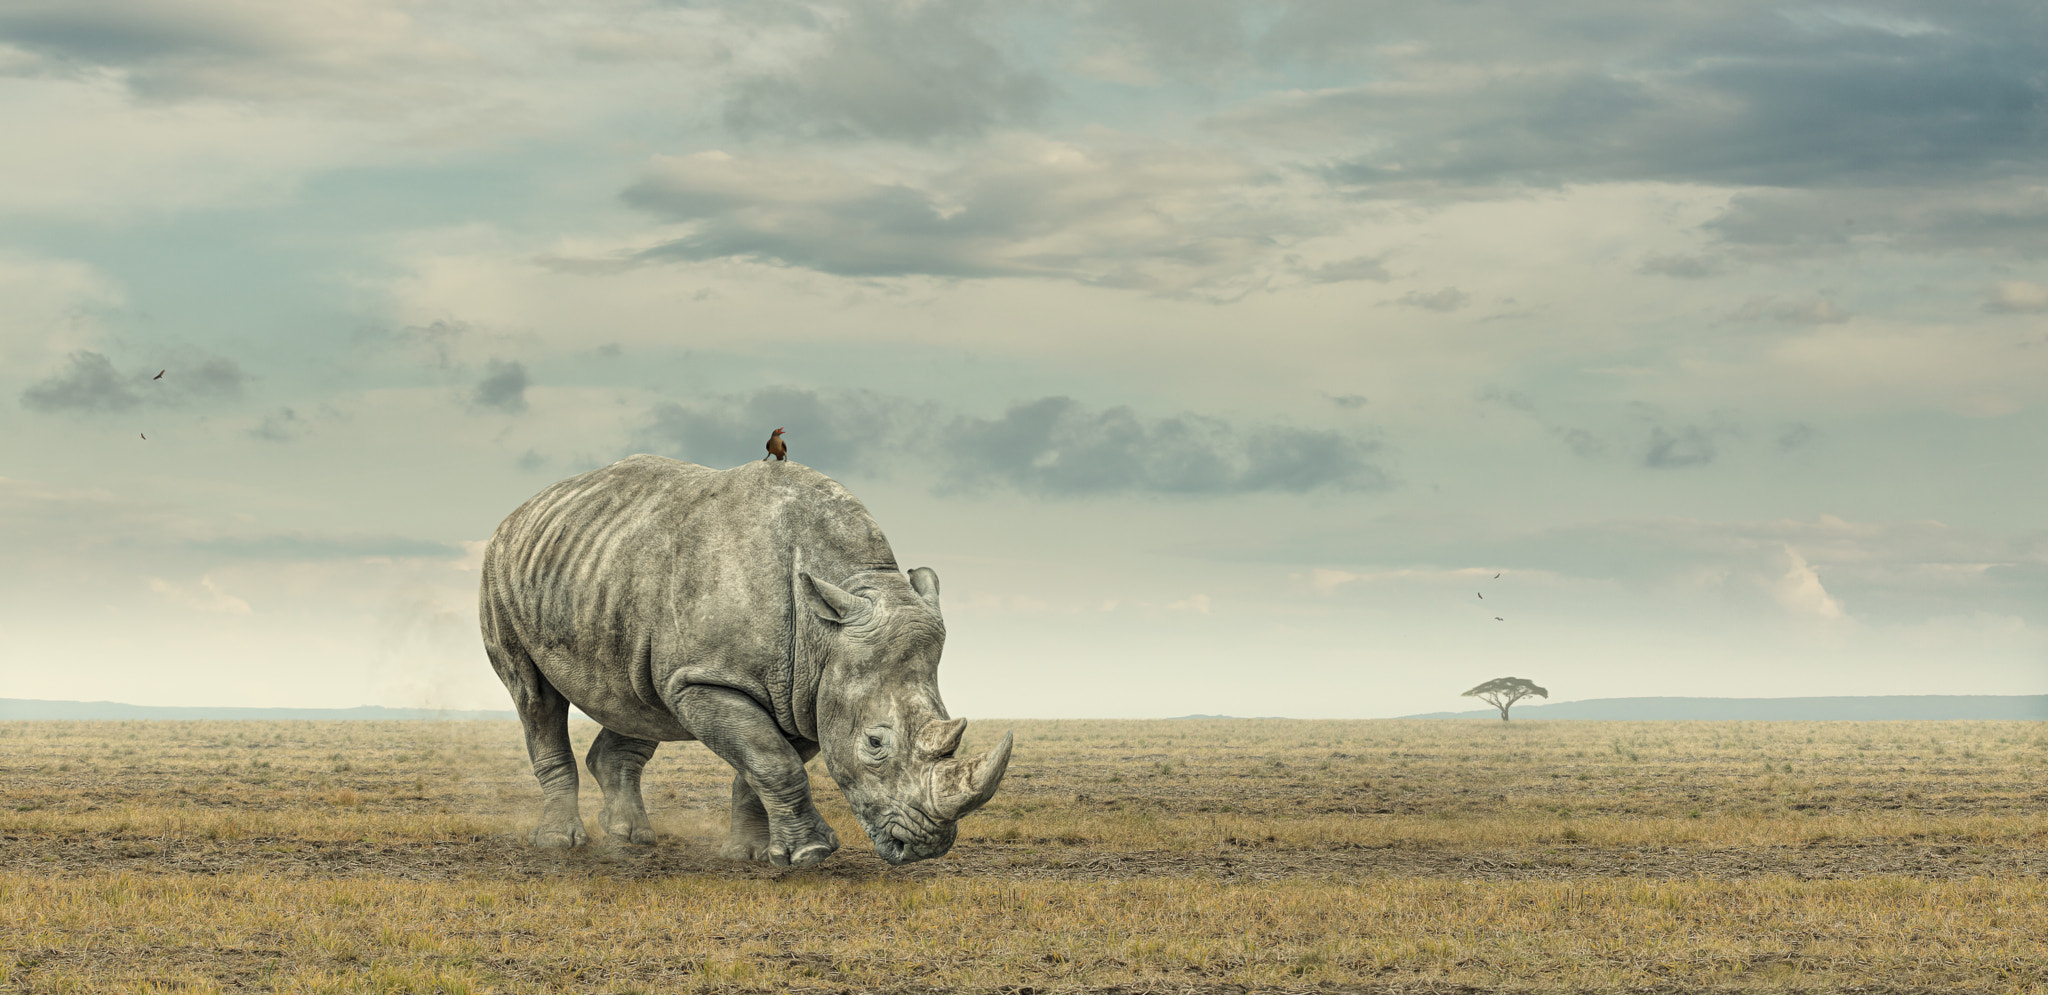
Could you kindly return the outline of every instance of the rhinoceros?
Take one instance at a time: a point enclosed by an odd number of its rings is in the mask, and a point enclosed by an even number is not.
[[[957,821],[992,798],[1010,761],[1011,734],[981,757],[955,756],[967,720],[949,718],[935,679],[944,640],[937,573],[928,568],[900,571],[887,540],[864,506],[836,481],[796,461],[753,462],[723,471],[645,453],[557,482],[504,518],[484,550],[479,621],[487,654],[515,703],[544,802],[529,840],[542,847],[575,847],[588,841],[577,807],[578,778],[566,724],[571,703],[603,726],[586,757],[604,796],[599,827],[612,838],[645,845],[655,840],[640,791],[641,772],[661,741],[699,740],[733,768],[731,829],[720,851],[726,857],[798,866],[818,862],[839,848],[836,834],[814,806],[806,763],[819,753],[880,857],[894,865],[944,855],[955,841]]]

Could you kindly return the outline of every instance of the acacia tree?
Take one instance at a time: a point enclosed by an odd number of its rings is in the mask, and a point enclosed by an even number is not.
[[[1502,721],[1508,721],[1510,708],[1516,702],[1528,696],[1548,697],[1547,690],[1526,679],[1514,677],[1502,677],[1485,682],[1465,692],[1460,696],[1472,696],[1481,698],[1499,709]]]

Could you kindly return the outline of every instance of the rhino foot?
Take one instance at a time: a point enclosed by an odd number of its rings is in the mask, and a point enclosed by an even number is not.
[[[780,866],[808,866],[824,860],[840,847],[836,833],[824,819],[813,811],[794,821],[793,825],[777,826],[772,834],[773,841],[766,856],[770,863]]]
[[[532,846],[550,849],[569,849],[583,846],[588,843],[588,836],[580,821],[566,825],[551,825],[545,822],[535,827],[529,835],[529,841]]]
[[[792,866],[801,867],[816,864],[832,854],[837,848],[836,842],[829,845],[822,843],[813,843],[793,853],[779,850],[771,850],[769,855],[770,863],[779,866]]]
[[[770,832],[734,831],[721,847],[720,854],[727,859],[764,862],[777,866],[808,866],[824,860],[840,847],[836,832],[819,816],[813,814],[809,818],[798,820],[796,825],[777,827],[777,831]]]
[[[634,813],[617,816],[607,812],[599,821],[607,837],[613,840],[640,845],[652,845],[657,841],[650,822],[644,813]]]

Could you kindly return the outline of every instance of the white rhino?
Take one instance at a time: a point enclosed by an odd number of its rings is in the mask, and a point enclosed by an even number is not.
[[[941,856],[955,840],[957,820],[992,798],[1010,760],[1011,735],[983,757],[955,757],[966,719],[949,719],[935,680],[944,638],[937,574],[925,567],[902,573],[883,534],[861,503],[832,479],[795,461],[754,462],[723,471],[643,453],[556,483],[523,504],[498,526],[483,555],[479,618],[486,652],[515,702],[544,801],[533,844],[569,848],[588,841],[577,808],[578,777],[566,727],[572,702],[604,727],[587,754],[588,767],[605,795],[599,826],[610,836],[644,845],[655,839],[640,792],[641,771],[661,741],[699,740],[736,770],[727,857],[796,865],[816,863],[838,848],[838,838],[813,805],[805,763],[819,752],[880,856],[893,864]]]

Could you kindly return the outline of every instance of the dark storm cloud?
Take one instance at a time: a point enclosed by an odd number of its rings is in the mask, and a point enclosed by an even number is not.
[[[501,361],[495,358],[488,361],[486,376],[478,383],[472,398],[474,404],[514,414],[523,413],[529,408],[524,394],[530,382],[524,365],[516,361]]]
[[[108,358],[98,352],[83,350],[70,353],[64,369],[28,387],[21,395],[22,406],[46,413],[66,412],[121,411],[137,407],[142,401],[131,378],[117,372]]]
[[[1237,426],[1225,420],[1195,415],[1148,418],[1125,406],[1094,411],[1067,397],[1047,397],[1016,405],[994,419],[947,412],[934,405],[864,393],[830,393],[777,386],[748,395],[658,406],[636,442],[674,457],[720,467],[761,458],[770,431],[787,427],[790,457],[830,473],[881,476],[901,469],[930,476],[935,492],[954,493],[1007,489],[1038,496],[1067,497],[1140,493],[1186,495],[1333,490],[1379,490],[1392,486],[1386,473],[1368,460],[1377,445],[1331,431],[1269,425]]]
[[[247,376],[234,361],[216,357],[190,359],[172,364],[164,380],[151,380],[149,372],[121,373],[103,353],[81,349],[68,355],[63,368],[26,388],[20,397],[23,407],[45,413],[74,412],[119,412],[143,405],[174,406],[188,403],[235,399],[240,395]]]
[[[1046,81],[1033,71],[1017,66],[984,36],[983,4],[944,1],[924,4],[855,4],[828,30],[822,49],[785,72],[741,79],[724,107],[725,124],[737,133],[788,132],[828,138],[874,138],[921,143],[948,136],[975,135],[993,127],[1027,123],[1035,118],[1051,91]]]

